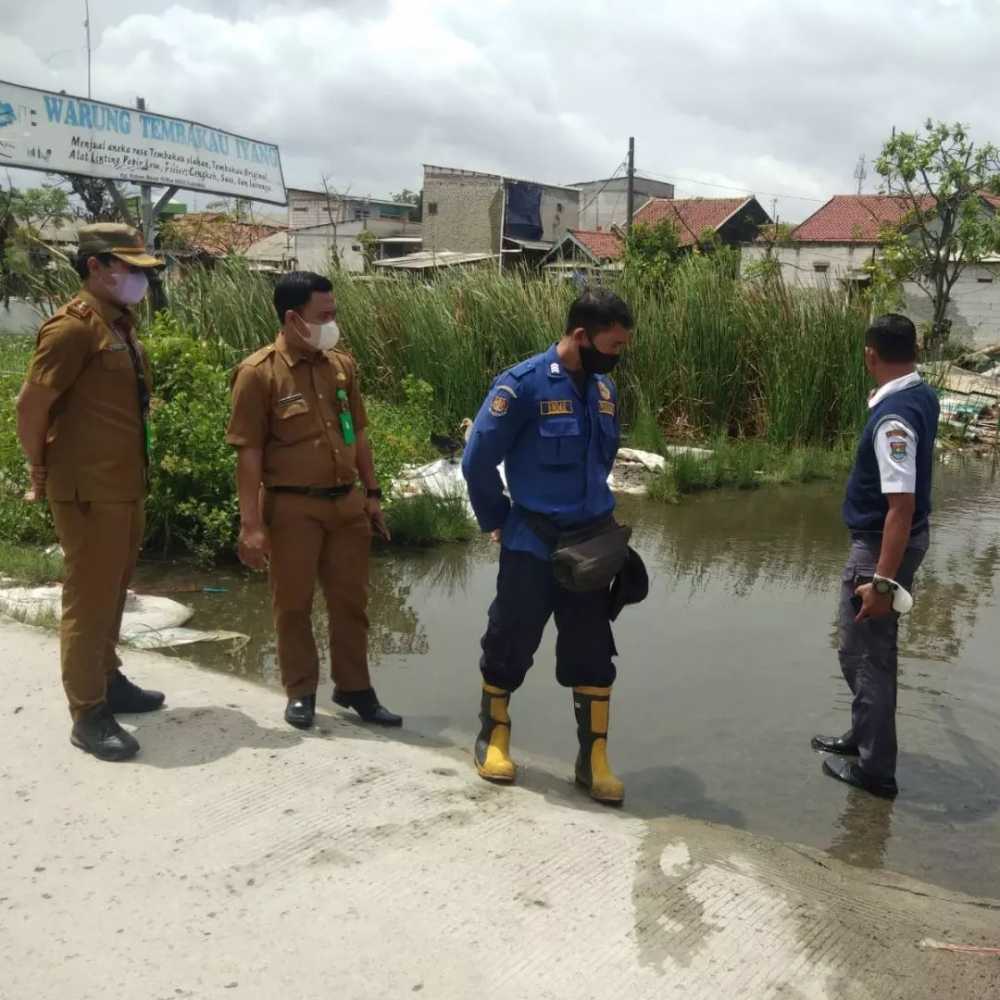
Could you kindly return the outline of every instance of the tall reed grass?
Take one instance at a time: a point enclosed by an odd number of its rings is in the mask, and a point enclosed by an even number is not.
[[[746,282],[737,277],[728,251],[711,258],[690,258],[679,265],[665,283],[639,283],[616,276],[611,285],[630,302],[637,320],[634,341],[616,375],[621,391],[621,414],[626,425],[636,425],[643,440],[657,440],[656,425],[672,439],[724,436],[764,439],[774,444],[830,444],[852,435],[864,418],[867,381],[862,361],[868,306],[833,290],[793,290],[776,281]],[[427,282],[406,277],[359,280],[340,271],[332,275],[345,344],[360,362],[366,393],[389,402],[402,402],[407,375],[427,381],[434,389],[435,421],[440,428],[454,430],[462,418],[474,416],[495,376],[507,366],[544,349],[561,335],[567,308],[576,291],[572,283],[552,278],[479,271],[445,274]],[[271,300],[273,279],[250,271],[239,259],[218,262],[210,269],[195,268],[169,286],[170,316],[189,335],[208,342],[215,357],[227,367],[274,338],[277,322]]]

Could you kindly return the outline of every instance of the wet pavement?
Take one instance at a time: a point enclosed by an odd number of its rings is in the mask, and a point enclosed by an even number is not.
[[[892,804],[853,791],[820,775],[821,759],[807,745],[813,733],[841,733],[849,720],[849,695],[839,673],[834,642],[835,604],[848,539],[839,519],[840,487],[828,485],[708,494],[671,507],[625,497],[620,518],[636,527],[633,541],[651,569],[651,594],[643,605],[625,610],[616,630],[619,673],[613,708],[610,753],[628,789],[627,811],[648,819],[678,815],[721,823],[826,850],[854,866],[899,871],[945,887],[1000,898],[1000,614],[1000,476],[988,463],[956,461],[938,471],[932,547],[918,580],[916,608],[901,633],[899,798]],[[478,641],[495,582],[496,551],[483,541],[422,552],[381,551],[372,566],[372,669],[380,695],[420,734],[465,744],[476,730]],[[162,588],[197,610],[191,626],[248,632],[252,642],[236,653],[208,644],[183,650],[202,665],[278,685],[266,585],[235,570],[209,573],[146,564],[137,589]],[[576,748],[571,698],[554,681],[554,634],[551,625],[527,683],[512,701],[514,751],[564,762],[568,778]],[[317,637],[325,647],[323,619],[317,611]],[[275,715],[284,707],[276,689]]]

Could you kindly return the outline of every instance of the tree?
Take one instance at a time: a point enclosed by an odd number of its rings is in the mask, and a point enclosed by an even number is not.
[[[107,181],[97,178],[74,175],[64,175],[63,178],[82,206],[79,216],[87,223],[108,222],[125,222],[131,225],[136,224],[125,209],[124,203],[120,204],[112,194]]]
[[[32,277],[34,272],[44,267],[51,255],[42,239],[42,231],[46,226],[66,222],[71,216],[68,195],[58,187],[42,187],[20,191],[11,186],[6,190],[0,190],[0,297],[7,306],[13,293],[15,281],[22,283]]]
[[[625,239],[623,262],[626,270],[643,278],[658,280],[666,278],[681,254],[679,234],[672,220],[666,218],[651,224],[633,224]]]
[[[405,188],[391,196],[391,200],[395,203],[400,204],[412,204],[417,207],[410,212],[410,221],[419,223],[422,219],[423,191],[412,191],[409,189]]]
[[[764,282],[780,282],[782,278],[782,265],[776,254],[777,249],[790,245],[793,226],[779,221],[758,225],[758,243],[763,246],[763,256],[747,265],[744,271],[745,278],[760,280]]]
[[[896,133],[885,143],[874,168],[884,180],[884,192],[898,198],[906,213],[899,223],[882,229],[882,257],[871,266],[877,285],[900,285],[904,281],[912,281],[932,300],[933,318],[924,339],[924,350],[934,351],[947,343],[951,322],[946,316],[953,288],[966,267],[1000,250],[1000,217],[983,196],[989,193],[1000,194],[1000,152],[994,144],[975,145],[964,125],[927,121],[921,131]]]

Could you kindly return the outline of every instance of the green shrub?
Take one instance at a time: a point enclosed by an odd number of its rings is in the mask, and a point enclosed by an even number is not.
[[[23,453],[16,435],[16,398],[22,386],[33,348],[33,338],[7,335],[0,335],[0,538],[9,543],[46,544],[54,540],[55,535],[47,503],[26,503],[23,497],[29,486],[29,478]]]

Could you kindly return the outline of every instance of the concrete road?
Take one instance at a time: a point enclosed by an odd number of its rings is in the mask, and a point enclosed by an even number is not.
[[[126,673],[169,694],[166,710],[133,720],[144,750],[133,763],[103,764],[71,747],[58,675],[57,639],[50,634],[5,622],[0,627],[4,688],[0,717],[0,993],[3,1000],[176,1000],[180,998],[395,998],[553,1000],[591,998],[849,1000],[1000,998],[1000,957],[927,948],[922,941],[1000,947],[1000,902],[959,896],[900,876],[851,868],[815,851],[673,816],[652,821],[594,806],[569,783],[570,762],[526,762],[518,788],[494,788],[475,777],[467,749],[369,729],[330,712],[310,735],[290,730],[281,720],[282,698],[274,691],[153,653],[128,654]]]

